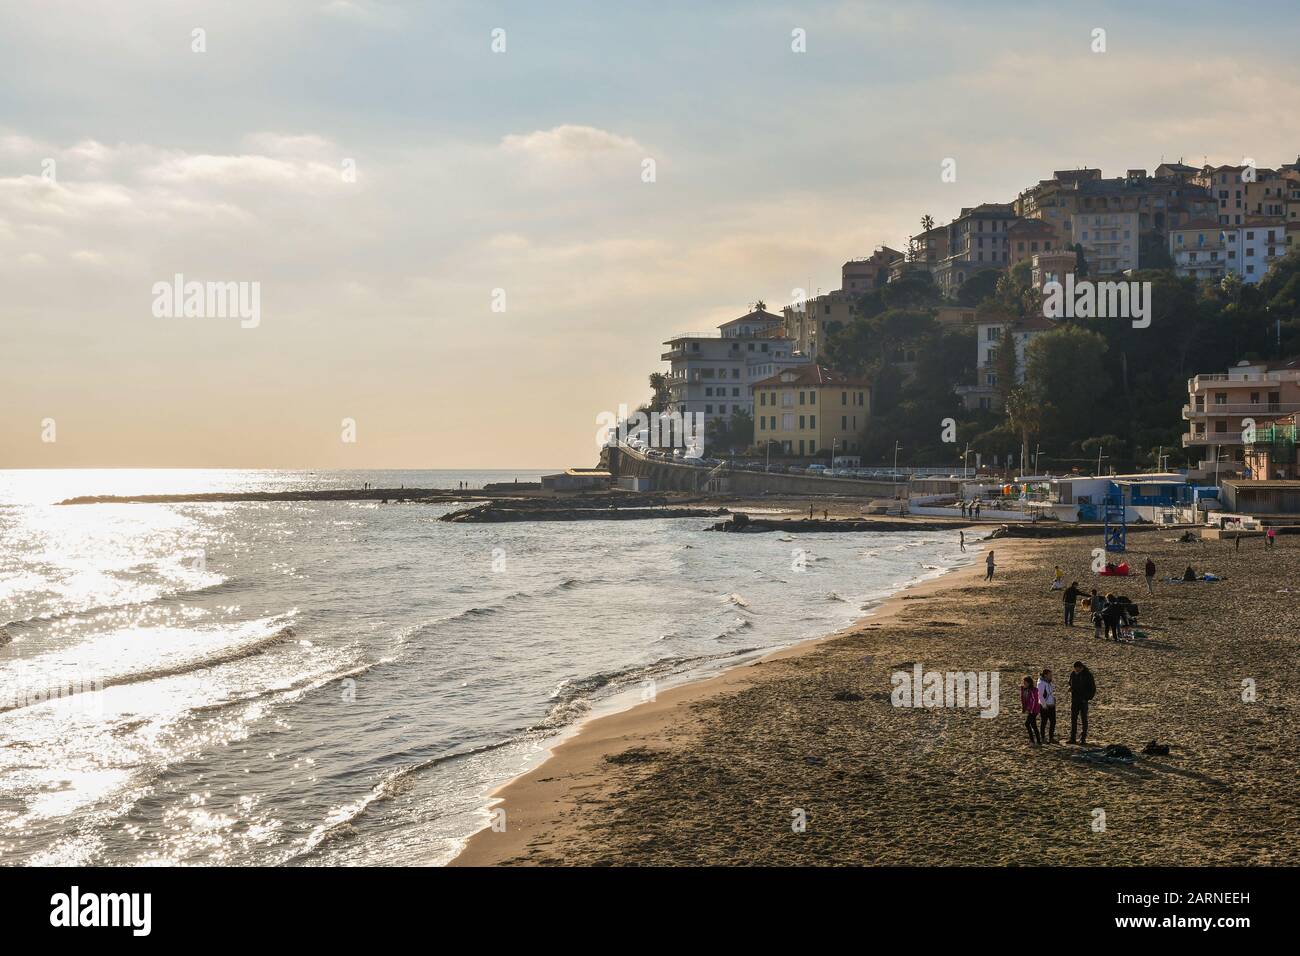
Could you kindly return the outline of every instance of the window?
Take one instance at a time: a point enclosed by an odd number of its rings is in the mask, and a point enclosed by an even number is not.
[[[841,430],[848,430],[848,416],[841,416]]]
[[[788,431],[794,429],[794,422],[795,416],[791,413],[784,413],[782,416],[782,430]]]
[[[800,414],[799,419],[799,429],[803,431],[806,427],[806,416]]]
[[[809,427],[815,430],[817,426],[816,423],[816,416],[811,414],[810,418],[810,422]]]
[[[706,414],[713,414],[713,408],[712,404],[705,404],[705,410]]]
[[[810,397],[809,404],[816,404],[816,400],[817,394],[815,390],[809,393]]]
[[[847,405],[847,401],[848,393],[841,391],[841,405],[843,406]]]

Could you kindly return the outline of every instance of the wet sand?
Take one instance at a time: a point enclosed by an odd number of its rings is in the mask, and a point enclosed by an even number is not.
[[[1300,680],[1300,536],[1281,536],[1272,552],[1259,540],[1177,544],[1171,531],[1130,532],[1129,560],[1138,566],[1152,554],[1164,579],[1190,564],[1226,576],[1222,583],[1158,584],[1151,598],[1141,578],[1097,578],[1088,568],[1099,539],[995,540],[1000,565],[991,585],[982,581],[982,563],[907,590],[846,631],[798,646],[709,680],[669,690],[650,703],[588,723],[541,765],[498,791],[507,829],[476,834],[453,865],[901,865],[1105,865],[1290,864],[1300,827],[1298,690]],[[910,670],[916,661],[927,671],[998,671],[1000,715],[986,720],[974,709],[893,707],[890,674]],[[1054,563],[1086,590],[1103,582],[1138,602],[1146,638],[1131,644],[1097,640],[1082,608],[1075,628],[1063,626],[1059,592],[1049,591]],[[1094,765],[1071,756],[1067,680],[1074,659],[1089,663],[1099,688],[1091,709],[1090,745],[1124,744],[1140,756],[1132,765]],[[1058,682],[1058,744],[1030,745],[1019,713],[1018,678],[1051,664]],[[1139,754],[1152,737],[1172,747],[1167,758]],[[1243,701],[1243,681],[1252,681],[1256,700]]]

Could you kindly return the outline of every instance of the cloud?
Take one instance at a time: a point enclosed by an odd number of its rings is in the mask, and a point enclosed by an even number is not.
[[[560,164],[606,157],[615,154],[647,155],[647,150],[634,139],[590,126],[567,124],[523,134],[508,134],[501,141],[501,148],[508,154],[521,155],[540,162]]]

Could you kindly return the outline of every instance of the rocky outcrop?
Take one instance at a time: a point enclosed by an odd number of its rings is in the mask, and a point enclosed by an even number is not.
[[[532,507],[518,507],[519,501],[505,504],[489,503],[443,515],[439,520],[454,523],[480,523],[542,521],[595,521],[714,517],[729,514],[726,508],[652,507],[576,507],[572,506]]]

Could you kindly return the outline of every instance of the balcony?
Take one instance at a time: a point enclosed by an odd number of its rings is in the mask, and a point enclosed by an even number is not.
[[[1189,392],[1195,392],[1213,384],[1242,385],[1261,385],[1291,383],[1300,383],[1300,370],[1275,370],[1266,372],[1241,372],[1201,374],[1189,379]]]
[[[1241,432],[1207,432],[1182,435],[1182,447],[1221,445],[1242,445]]]
[[[1223,416],[1264,416],[1284,416],[1300,410],[1300,403],[1249,403],[1200,405],[1196,406],[1184,405],[1182,411],[1182,420],[1194,420],[1208,417]]]

